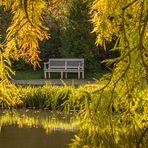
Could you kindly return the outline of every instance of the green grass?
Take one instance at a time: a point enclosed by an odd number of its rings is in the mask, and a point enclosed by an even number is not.
[[[16,80],[21,80],[22,78],[22,80],[37,79],[44,79],[44,73],[43,69],[33,70],[34,69],[30,69],[26,70],[20,70],[15,72],[17,73],[13,76],[11,77]],[[98,70],[98,71],[91,73],[89,73],[85,72],[85,79],[98,79],[103,76],[103,74],[107,73],[106,72],[102,70]],[[78,77],[77,73],[68,73],[68,79],[77,79]],[[60,79],[60,73],[51,73],[51,78],[54,79]]]
[[[43,79],[44,78],[44,74],[43,70],[33,70],[29,69],[31,70],[17,71],[16,70],[16,74],[13,76],[11,77],[14,79],[18,80],[21,79],[19,80],[24,79],[24,80],[31,79]]]

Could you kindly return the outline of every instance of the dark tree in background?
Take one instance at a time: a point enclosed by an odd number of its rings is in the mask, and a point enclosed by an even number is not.
[[[60,25],[60,21],[54,17],[52,17],[48,12],[44,18],[45,24],[49,29],[48,33],[50,34],[50,38],[47,40],[45,40],[40,43],[41,55],[42,62],[48,61],[49,58],[58,58],[62,57],[60,55],[59,49],[61,46],[61,42],[60,38],[61,32]]]
[[[99,46],[98,54],[98,58],[100,62],[100,68],[103,70],[112,70],[114,66],[114,63],[108,65],[107,63],[106,65],[106,60],[111,59],[118,57],[119,57],[120,53],[120,51],[118,50],[113,50],[116,43],[117,38],[118,37],[114,36],[111,42],[106,43],[105,46],[105,50],[104,47]],[[118,47],[118,44],[117,45]]]
[[[62,34],[61,39],[61,44],[60,52],[62,56],[62,57],[69,58],[84,58],[85,60],[85,69],[87,72],[91,72],[97,69],[99,69],[99,61],[97,58],[98,49],[95,44],[95,39],[96,37],[94,33],[91,33],[92,29],[92,25],[90,22],[89,8],[92,1],[90,0],[72,0],[69,4],[67,14],[67,19],[65,23],[65,27]]]
[[[9,10],[6,11],[5,12],[3,7],[0,7],[0,42],[4,41],[4,40],[6,37],[6,32],[10,24],[12,17],[12,15]]]

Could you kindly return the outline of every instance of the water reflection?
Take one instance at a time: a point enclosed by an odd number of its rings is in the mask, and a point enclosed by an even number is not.
[[[68,143],[70,143],[70,139],[73,137],[76,132],[78,124],[78,122],[74,119],[73,119],[71,115],[65,117],[63,113],[59,112],[49,112],[26,110],[8,110],[6,111],[0,111],[0,126],[1,130],[0,137],[0,147],[5,148],[57,148],[64,148],[68,147]]]

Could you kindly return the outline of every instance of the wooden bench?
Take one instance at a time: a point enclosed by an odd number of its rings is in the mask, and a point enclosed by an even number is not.
[[[64,59],[60,58],[62,59],[59,58],[55,59],[51,58],[53,59],[49,59],[49,61],[44,63],[44,77],[46,80],[47,76],[47,72],[50,79],[51,75],[49,74],[52,72],[60,72],[61,74],[61,79],[63,79],[63,74],[65,74],[65,78],[67,78],[67,73],[78,73],[78,79],[80,79],[81,75],[82,72],[82,77],[84,80],[84,59],[69,59],[71,58]]]

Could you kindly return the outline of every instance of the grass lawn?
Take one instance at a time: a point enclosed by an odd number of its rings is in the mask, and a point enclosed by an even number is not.
[[[25,79],[23,80],[32,79],[43,79],[44,78],[44,74],[43,70],[35,70],[35,71],[30,69],[29,70],[17,71],[16,70],[16,74],[13,76],[11,77],[14,79],[18,80]]]
[[[23,71],[21,70],[15,72],[17,73],[13,76],[12,77],[13,79],[18,80],[25,79],[23,80],[34,79],[44,79],[44,73],[43,69],[34,70],[32,69],[28,69],[30,70],[24,70]],[[98,79],[103,76],[103,74],[107,73],[106,72],[101,70],[99,70],[96,72],[87,74],[87,72],[85,72],[85,79]],[[77,79],[78,77],[77,73],[68,73],[68,79]],[[60,79],[60,73],[51,73],[51,78],[54,79]]]

